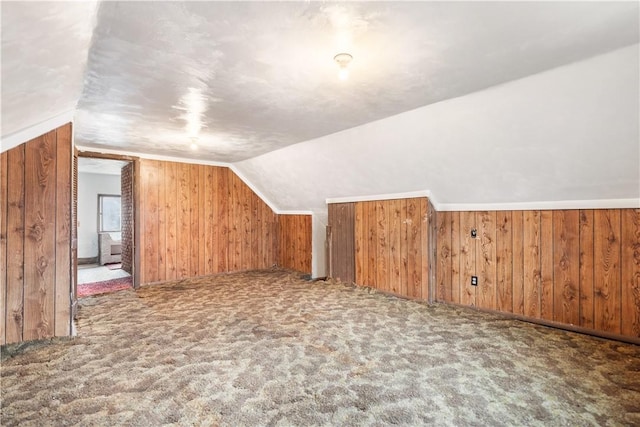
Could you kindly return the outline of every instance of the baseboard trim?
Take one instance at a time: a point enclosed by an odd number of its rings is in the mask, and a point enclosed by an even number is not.
[[[634,337],[586,328],[574,325],[543,319],[539,319],[517,314],[504,312],[495,310],[470,306],[454,303],[437,301],[436,304],[440,304],[462,308],[470,309],[475,311],[498,315],[510,319],[517,320],[533,324],[574,332],[606,339],[629,343],[636,345],[640,345],[640,337]]]
[[[77,258],[78,264],[79,265],[93,264],[97,264],[98,262],[98,257],[96,256],[97,257],[81,258]]]

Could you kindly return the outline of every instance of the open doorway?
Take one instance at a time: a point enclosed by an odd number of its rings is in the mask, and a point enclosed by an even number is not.
[[[133,204],[133,161],[129,159],[100,158],[82,153],[78,156],[77,179],[77,297],[82,297],[133,288],[134,225]]]

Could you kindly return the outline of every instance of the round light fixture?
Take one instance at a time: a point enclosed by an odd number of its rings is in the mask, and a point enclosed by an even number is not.
[[[335,54],[334,59],[339,67],[338,77],[342,80],[347,80],[349,76],[348,66],[353,59],[352,55],[348,53],[340,53],[336,55]]]

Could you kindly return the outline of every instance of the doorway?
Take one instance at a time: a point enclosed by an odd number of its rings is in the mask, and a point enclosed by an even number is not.
[[[77,237],[75,254],[76,279],[75,294],[76,298],[138,287],[135,278],[135,243],[134,184],[137,159],[126,156],[108,155],[82,152],[77,155],[77,175],[74,196],[76,204],[75,233]]]

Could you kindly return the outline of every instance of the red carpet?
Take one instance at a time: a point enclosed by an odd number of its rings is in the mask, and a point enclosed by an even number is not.
[[[77,296],[82,297],[113,292],[132,288],[132,277],[126,277],[100,282],[87,283],[78,285],[77,290]]]

